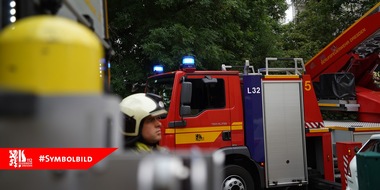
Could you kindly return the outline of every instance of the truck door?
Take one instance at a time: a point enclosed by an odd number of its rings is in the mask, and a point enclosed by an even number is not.
[[[301,80],[264,80],[262,85],[263,87],[264,128],[265,142],[266,168],[267,187],[272,187],[284,185],[299,184],[307,183],[307,173],[305,147],[303,109],[302,84]]]
[[[224,76],[211,77],[209,76],[193,74],[190,74],[186,77],[185,81],[192,83],[192,96],[190,105],[191,109],[191,113],[183,118],[186,123],[184,126],[175,128],[175,143],[176,149],[186,148],[196,146],[207,149],[213,149],[227,146],[231,146],[231,126],[229,96],[226,92],[228,92],[228,77]]]

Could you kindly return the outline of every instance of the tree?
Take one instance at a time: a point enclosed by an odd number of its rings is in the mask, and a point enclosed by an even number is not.
[[[285,55],[291,56],[302,57],[306,60],[310,59],[337,37],[373,6],[377,4],[378,0],[362,0],[358,1],[336,0],[333,1],[329,0],[322,0],[298,1],[296,2],[303,5],[303,10],[296,15],[295,22],[291,23],[282,27],[281,35],[282,39],[281,45],[282,45]]]
[[[113,65],[111,69],[112,75],[111,85],[114,92],[125,97],[134,83],[143,81],[151,74],[152,66],[159,63],[164,65],[166,71],[177,69],[183,55],[192,55],[196,57],[197,69],[220,69],[220,64],[242,65],[246,58],[257,67],[263,66],[265,56],[277,56],[280,52],[275,45],[278,40],[279,20],[284,17],[287,7],[284,0],[253,1],[249,0],[189,0],[185,1],[171,0],[109,0],[109,17],[111,41],[116,54],[112,60]]]

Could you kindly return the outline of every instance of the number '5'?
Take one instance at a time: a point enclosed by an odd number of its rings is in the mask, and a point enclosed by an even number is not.
[[[312,86],[311,81],[305,81],[305,85],[304,89],[307,91],[310,91],[312,87],[311,84]]]

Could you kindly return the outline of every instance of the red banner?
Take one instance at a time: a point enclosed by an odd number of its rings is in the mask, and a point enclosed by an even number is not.
[[[88,169],[113,152],[118,148],[0,148],[0,170],[56,170],[75,169],[84,170]]]

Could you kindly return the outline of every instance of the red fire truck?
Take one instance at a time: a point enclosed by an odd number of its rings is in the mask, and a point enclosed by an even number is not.
[[[380,100],[379,88],[374,77],[379,70],[380,26],[378,22],[380,2],[308,62],[304,68],[302,58],[266,58],[266,67],[255,72],[249,64],[244,65],[243,72],[224,70],[229,66],[224,66],[221,71],[196,71],[192,57],[185,57],[180,70],[156,75],[148,78],[145,91],[162,95],[168,111],[167,116],[161,120],[163,124],[163,138],[161,144],[172,149],[186,149],[196,146],[206,150],[215,150],[224,152],[226,159],[222,189],[254,189],[297,186],[302,188],[309,184],[313,186],[325,185],[325,189],[340,189],[334,169],[334,159],[336,162],[335,145],[337,141],[361,141],[365,136],[380,132]],[[326,110],[358,112],[359,120],[354,122],[323,121],[320,110]],[[294,61],[292,68],[275,68],[271,62],[280,60]]]
[[[195,71],[194,60],[189,57],[185,57],[181,66],[182,70],[156,75],[149,78],[146,85],[146,91],[161,95],[168,110],[167,116],[160,121],[164,124],[162,144],[172,149],[186,149],[196,146],[206,150],[214,150],[221,151],[226,155],[225,174],[222,189],[252,189],[295,186],[303,187],[309,182],[308,169],[320,170],[326,180],[333,181],[331,139],[329,131],[322,128],[322,119],[309,75],[305,74],[303,60],[299,58],[266,58],[266,67],[255,73],[249,64],[244,65],[244,72],[223,70],[219,71]],[[272,63],[277,60],[284,60],[293,61],[291,68],[273,68]],[[313,140],[307,143],[304,136],[310,136]],[[313,151],[307,150],[307,146],[313,147]],[[307,151],[314,154],[307,155]]]

